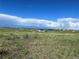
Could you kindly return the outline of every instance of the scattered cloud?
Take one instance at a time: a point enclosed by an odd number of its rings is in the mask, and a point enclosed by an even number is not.
[[[32,18],[34,19],[30,18],[24,18],[10,15],[4,14],[0,14],[0,27],[24,27],[28,28],[26,27],[39,28],[45,28],[58,29],[68,29],[79,30],[79,19],[77,18],[59,18],[55,20],[57,21],[51,21],[44,19],[36,19]]]

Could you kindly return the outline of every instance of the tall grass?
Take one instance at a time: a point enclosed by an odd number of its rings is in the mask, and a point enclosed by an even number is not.
[[[12,30],[14,29],[4,29],[2,30],[1,28],[0,33],[0,59],[79,59],[79,33],[75,33],[74,31],[74,33],[70,32],[62,32],[54,31],[56,32],[52,31],[47,32],[43,33],[33,31],[35,30],[27,31],[26,29],[22,29],[18,30],[20,29],[16,30],[18,29]]]

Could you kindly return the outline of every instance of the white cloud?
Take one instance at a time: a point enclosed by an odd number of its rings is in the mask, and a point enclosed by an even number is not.
[[[56,27],[57,25],[57,23],[56,22],[43,19],[37,19],[25,18],[27,19],[22,19],[24,20],[20,21],[22,25],[33,25],[37,26],[35,25],[39,26],[44,25],[42,26],[49,27]]]
[[[0,14],[0,27],[16,27],[19,22],[19,20],[23,19],[22,18],[15,16],[4,14]]]
[[[8,26],[12,27],[10,26],[14,27],[18,26],[21,27],[25,27],[29,26],[34,27],[39,27],[37,28],[41,27],[39,28],[43,27],[41,28],[46,27],[44,28],[48,27],[46,28],[53,26],[51,27],[55,27],[55,25],[54,25],[56,22],[45,20],[47,19],[39,19],[25,18],[19,17],[5,14],[0,14],[0,26],[7,26],[8,28]],[[50,22],[52,25],[49,25]]]
[[[57,22],[61,25],[59,27],[63,28],[64,29],[70,29],[75,30],[79,30],[79,19],[77,18],[59,18],[61,19],[57,19]]]
[[[36,19],[32,18],[34,19],[30,18],[24,18],[10,15],[4,14],[0,14],[0,28],[2,26],[7,27],[5,26],[10,27],[35,27],[40,28],[38,27],[43,28],[50,28],[54,29],[52,28],[57,29],[68,29],[79,30],[79,19],[77,18],[61,18],[55,19],[58,21],[51,21],[44,19]]]

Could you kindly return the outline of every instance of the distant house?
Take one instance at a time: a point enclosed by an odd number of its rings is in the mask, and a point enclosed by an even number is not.
[[[42,29],[39,29],[35,31],[39,32],[46,32],[48,30]]]
[[[77,32],[74,30],[72,30],[72,32]]]

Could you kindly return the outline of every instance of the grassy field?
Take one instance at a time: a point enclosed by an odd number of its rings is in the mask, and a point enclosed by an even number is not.
[[[64,31],[54,31],[42,32],[44,33],[37,32],[33,30],[29,29],[22,29],[6,28],[0,28],[0,59],[79,59],[79,34],[78,32]]]

